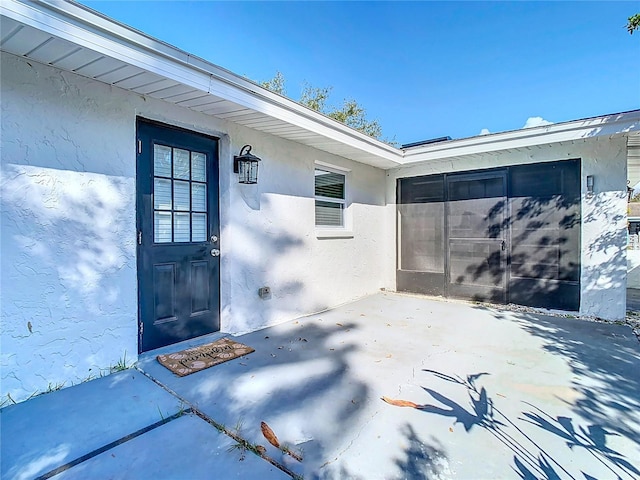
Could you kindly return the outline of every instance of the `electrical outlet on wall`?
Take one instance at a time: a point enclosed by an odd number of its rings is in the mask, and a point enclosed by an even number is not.
[[[264,299],[267,298],[269,298],[271,295],[271,291],[270,287],[266,286],[259,288],[258,293],[259,296]]]

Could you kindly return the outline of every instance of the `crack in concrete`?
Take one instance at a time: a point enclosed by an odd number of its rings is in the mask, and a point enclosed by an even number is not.
[[[343,450],[339,452],[335,458],[326,462],[319,467],[319,470],[335,462],[351,448],[356,440],[358,440],[361,434],[364,429],[378,414],[380,410],[376,410],[361,427],[355,436]]]
[[[237,433],[232,432],[222,424],[217,422],[199,409],[197,406],[186,399],[151,375],[146,372],[137,366],[132,367],[138,371],[161,388],[176,398],[185,405],[198,417],[235,441],[241,444],[251,445],[250,442],[242,437]],[[264,453],[258,453],[251,448],[248,449],[252,452],[274,466],[293,478],[295,480],[303,480],[302,476],[294,472],[284,465]]]

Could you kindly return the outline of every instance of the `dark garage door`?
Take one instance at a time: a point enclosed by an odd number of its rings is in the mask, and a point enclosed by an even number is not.
[[[501,303],[508,302],[525,305],[578,311],[580,296],[580,160],[563,161],[510,167],[501,169],[398,179],[398,261],[397,280],[398,290]]]

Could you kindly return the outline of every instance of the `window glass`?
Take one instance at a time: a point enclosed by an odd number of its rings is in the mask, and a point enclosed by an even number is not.
[[[317,168],[315,170],[315,225],[325,227],[344,227],[345,192],[345,175]]]
[[[153,189],[154,243],[202,242],[207,240],[208,221],[207,188],[207,156],[203,153],[156,144],[154,148],[153,178]]]

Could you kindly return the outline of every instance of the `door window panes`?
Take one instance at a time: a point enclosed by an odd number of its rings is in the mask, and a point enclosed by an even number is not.
[[[180,179],[190,179],[190,152],[186,150],[178,149],[173,149],[174,160],[173,167],[173,177]]]
[[[159,210],[171,210],[172,206],[171,180],[159,178],[154,178],[154,209]]]
[[[208,207],[206,179],[207,175],[207,157],[204,153],[155,144],[154,148],[153,175],[153,214],[154,233],[153,237],[155,243],[171,243],[202,242],[208,239]]]
[[[162,177],[171,177],[171,148],[166,146],[160,145],[154,145],[154,175]]]
[[[206,211],[206,184],[194,183],[191,185],[192,193],[192,211],[202,212]]]
[[[192,180],[202,182],[206,182],[206,155],[202,153],[196,152],[192,152]]]
[[[154,214],[154,242],[159,243],[167,243],[172,241],[172,233],[171,212],[157,211]]]
[[[190,213],[173,212],[174,242],[190,242]]]
[[[192,213],[192,241],[206,241],[207,237],[207,232],[206,228],[207,224],[207,214],[203,213]]]
[[[174,209],[182,211],[189,211],[189,182],[180,181],[174,180],[173,184],[174,186]]]

